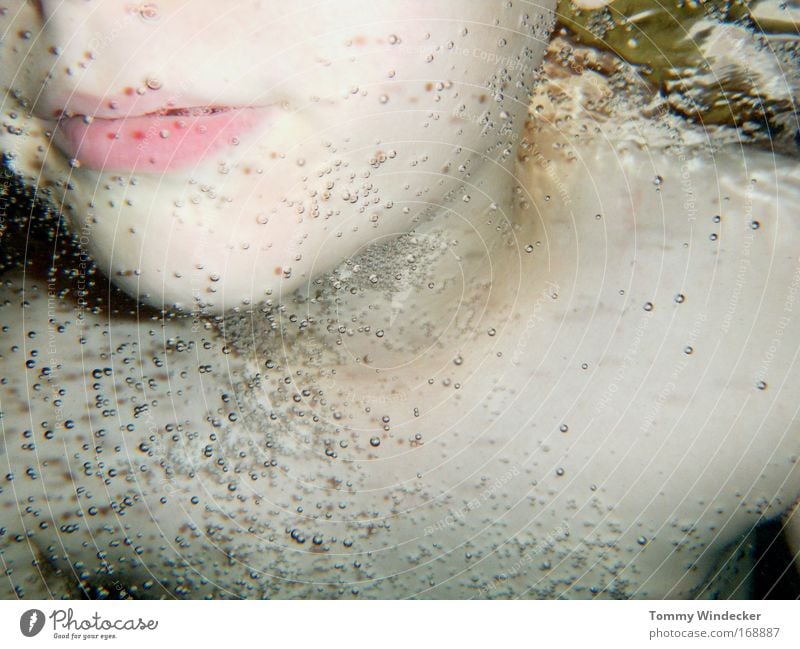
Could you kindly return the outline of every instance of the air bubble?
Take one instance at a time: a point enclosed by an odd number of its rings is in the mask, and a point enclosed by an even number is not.
[[[138,11],[139,16],[144,20],[150,22],[155,21],[159,19],[159,9],[155,3],[145,3],[139,6]]]

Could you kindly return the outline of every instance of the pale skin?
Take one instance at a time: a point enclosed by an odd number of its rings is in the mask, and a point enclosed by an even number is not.
[[[0,142],[27,184],[50,188],[83,248],[116,283],[140,302],[177,314],[167,318],[82,308],[72,294],[48,298],[48,283],[17,272],[4,277],[0,341],[4,420],[2,520],[3,597],[56,597],[80,593],[169,597],[678,598],[738,594],[748,569],[729,561],[760,519],[785,514],[800,492],[796,417],[800,394],[796,362],[799,321],[793,312],[800,234],[791,206],[799,194],[797,166],[754,150],[693,153],[685,173],[699,192],[696,208],[687,208],[683,162],[604,135],[574,143],[577,159],[567,160],[565,135],[542,118],[525,131],[527,92],[547,41],[550,4],[441,2],[301,3],[242,2],[220,17],[178,0],[158,3],[157,16],[130,14],[130,3],[12,3],[3,20],[3,58],[20,75],[2,81],[33,114],[6,98],[4,117],[15,108],[28,130],[23,138],[4,133]],[[117,96],[127,117],[158,111],[158,100],[138,110],[134,98],[175,97],[172,107],[281,105],[257,126],[189,164],[172,168],[154,155],[134,170],[98,168],[91,153],[45,137],[54,110],[81,115],[71,97],[100,97],[98,112]],[[213,24],[215,57],[193,36]],[[135,54],[148,37],[148,57]]]

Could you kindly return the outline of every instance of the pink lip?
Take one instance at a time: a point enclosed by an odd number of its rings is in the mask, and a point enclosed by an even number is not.
[[[75,164],[96,170],[126,172],[161,172],[180,169],[200,162],[214,153],[234,145],[240,137],[263,120],[265,109],[214,107],[182,109],[114,119],[77,116],[59,120],[53,141]]]

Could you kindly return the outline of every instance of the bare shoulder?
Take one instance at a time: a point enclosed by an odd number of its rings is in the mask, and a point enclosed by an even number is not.
[[[608,454],[606,489],[621,520],[641,522],[642,556],[679,557],[670,546],[685,553],[669,567],[669,575],[715,569],[708,560],[720,548],[742,546],[761,521],[782,516],[800,493],[800,438],[798,424],[800,341],[800,166],[796,159],[750,147],[709,151],[700,147],[651,148],[634,141],[579,140],[568,144],[578,154],[574,161],[564,159],[562,135],[542,128],[535,143],[541,156],[532,156],[522,175],[534,198],[547,195],[545,215],[554,224],[547,235],[564,239],[573,279],[558,298],[569,301],[570,311],[557,313],[559,327],[572,326],[560,351],[566,359],[573,353],[591,375],[569,422],[605,435],[585,465],[594,471]],[[603,183],[587,187],[586,166],[603,170]],[[670,596],[687,596],[696,585],[672,590]],[[601,240],[603,245],[580,245]]]

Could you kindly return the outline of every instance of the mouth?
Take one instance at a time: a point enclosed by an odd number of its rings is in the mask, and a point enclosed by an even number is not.
[[[105,118],[82,115],[63,116],[59,119],[53,135],[53,143],[69,159],[72,166],[112,172],[163,172],[177,170],[199,164],[215,153],[219,153],[239,143],[241,137],[265,121],[270,111],[268,107],[194,106],[166,109],[140,115],[117,118]]]

